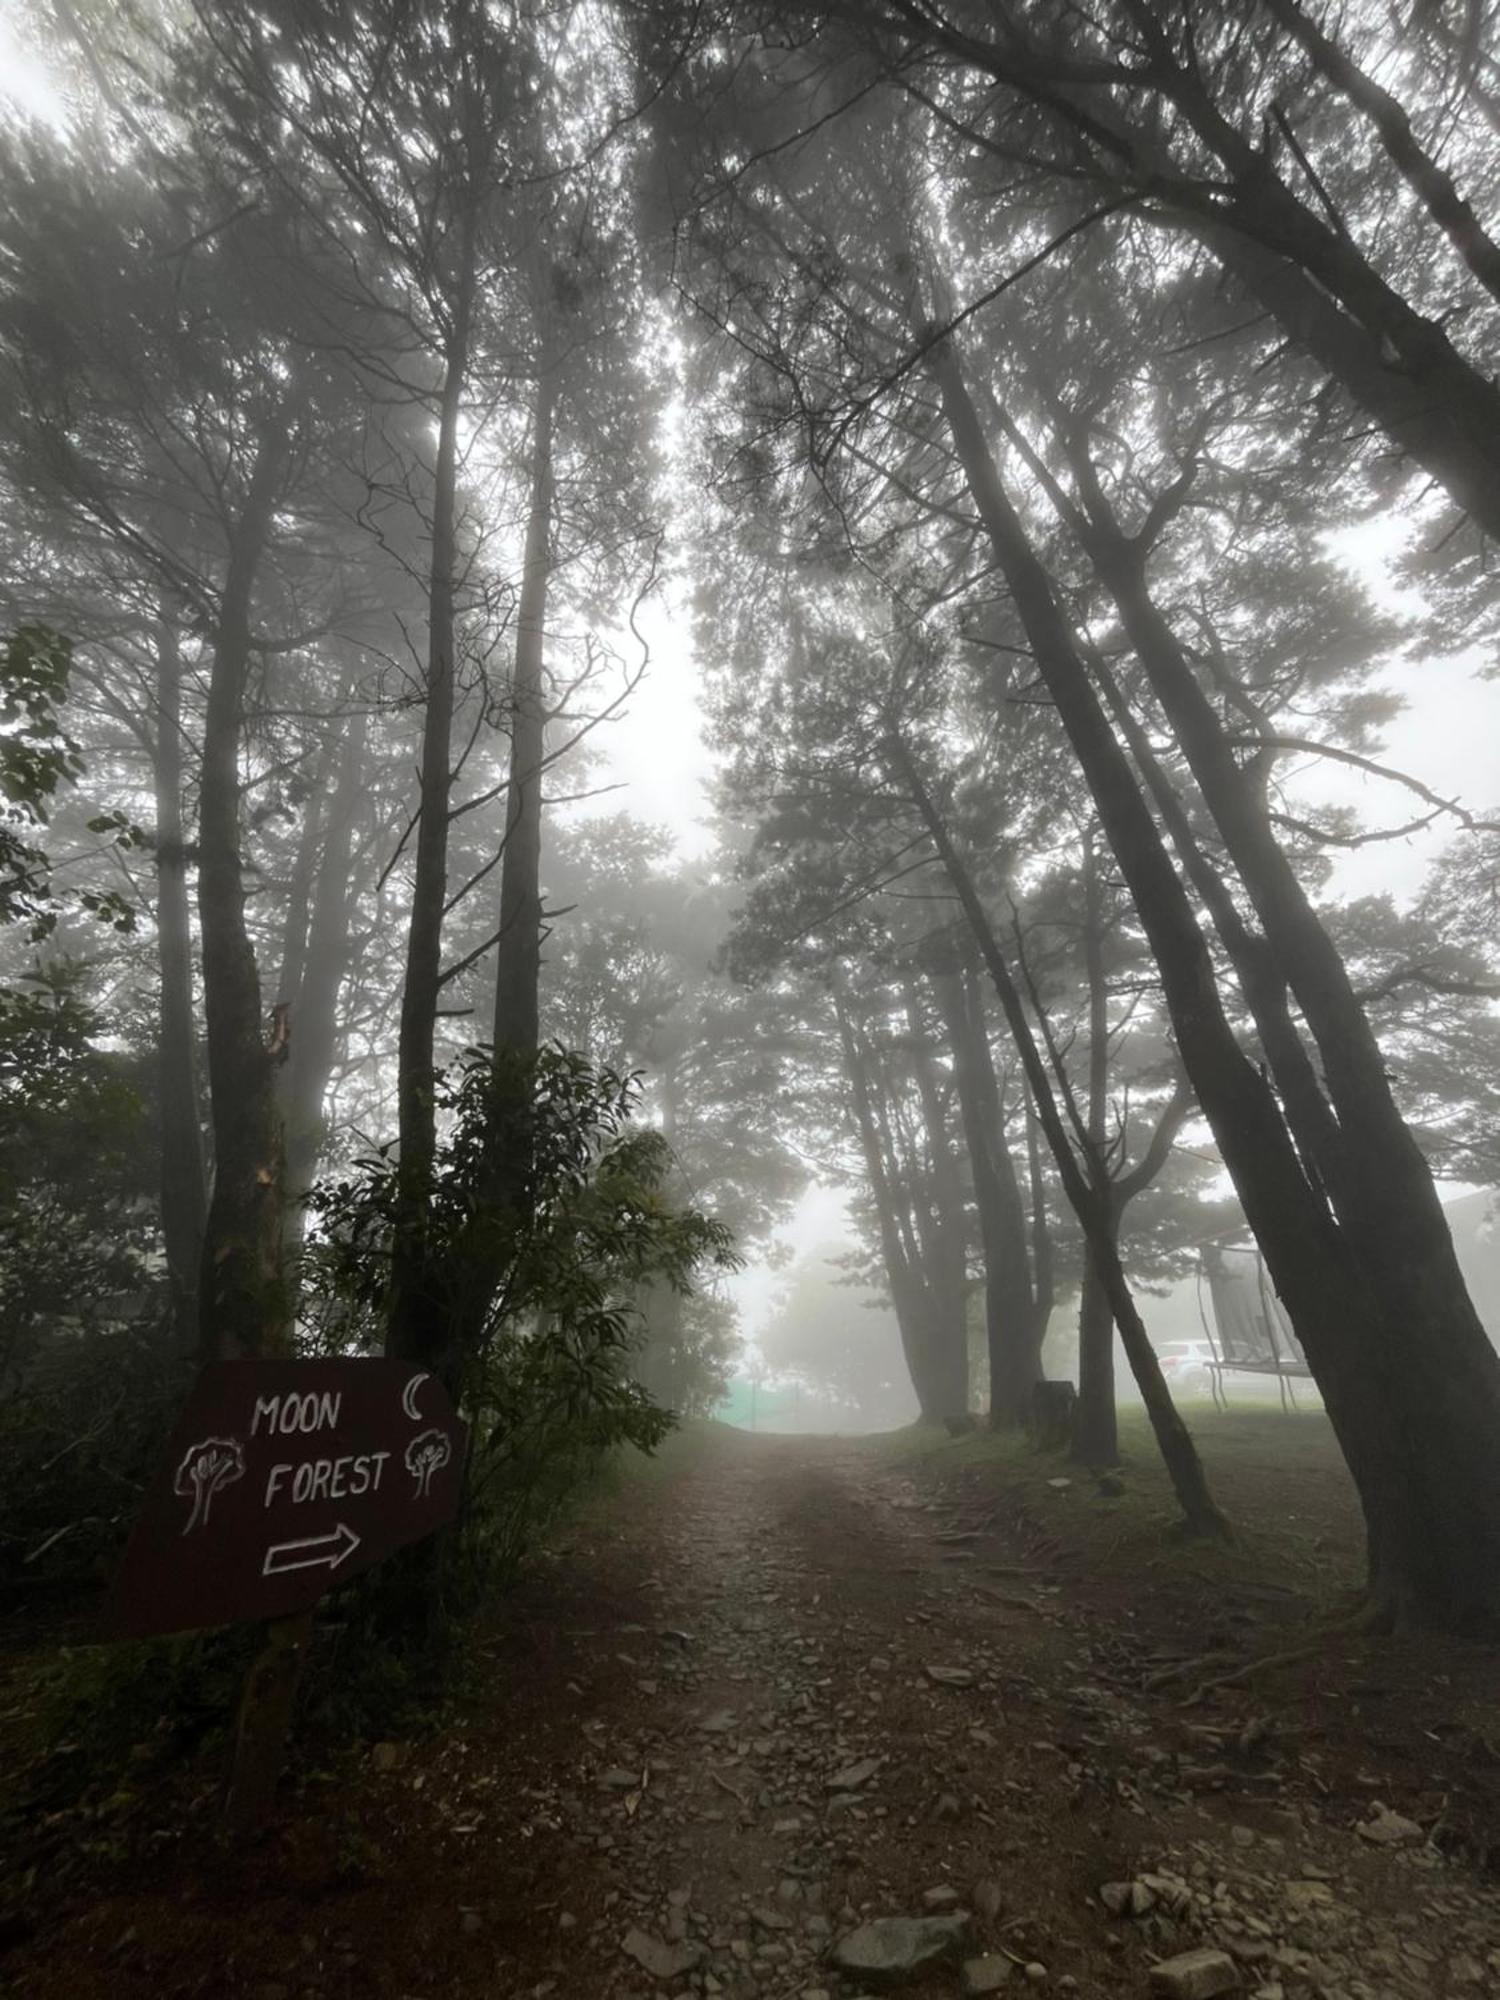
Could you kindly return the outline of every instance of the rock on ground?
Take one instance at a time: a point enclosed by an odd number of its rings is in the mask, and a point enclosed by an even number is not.
[[[969,1936],[970,1920],[965,1913],[922,1918],[902,1917],[877,1918],[859,1926],[838,1941],[832,1955],[834,1964],[843,1972],[873,1988],[890,1989],[914,1979],[933,1966],[958,1955]]]

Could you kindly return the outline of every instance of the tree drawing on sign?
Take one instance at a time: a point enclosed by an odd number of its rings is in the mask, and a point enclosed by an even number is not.
[[[193,1497],[193,1507],[183,1531],[184,1535],[208,1521],[212,1500],[219,1491],[243,1477],[245,1470],[244,1454],[239,1441],[232,1438],[208,1438],[191,1445],[185,1453],[174,1479],[174,1492],[183,1497]]]
[[[404,1460],[406,1467],[416,1481],[416,1498],[427,1499],[433,1476],[449,1462],[452,1456],[451,1442],[446,1433],[438,1429],[429,1429],[413,1438],[407,1448]]]

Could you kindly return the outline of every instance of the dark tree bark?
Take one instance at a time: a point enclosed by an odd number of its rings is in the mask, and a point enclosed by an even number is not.
[[[193,1355],[198,1345],[198,1293],[207,1203],[207,1186],[197,1066],[188,872],[182,812],[183,751],[181,663],[177,627],[166,611],[157,620],[157,711],[153,755],[157,887],[156,910],[160,992],[158,1018],[162,1227],[175,1337],[182,1354]]]
[[[1001,1004],[1013,1042],[1031,1090],[1036,1115],[1052,1153],[1065,1194],[1078,1219],[1101,1288],[1107,1298],[1188,1528],[1194,1533],[1227,1535],[1228,1525],[1212,1498],[1195,1445],[1172,1401],[1149,1338],[1131,1294],[1108,1213],[1073,1151],[1045,1063],[1019,992],[974,884],[906,744],[894,733],[887,740],[888,755],[901,786],[916,807],[962,907]]]
[[[545,370],[538,380],[534,410],[530,497],[518,613],[512,696],[511,750],[501,877],[497,975],[493,1031],[494,1046],[525,1058],[535,1055],[539,1042],[539,988],[542,930],[541,869],[542,770],[544,761],[546,706],[544,667],[547,604],[550,580],[554,471],[553,465],[554,381]]]
[[[1268,1084],[1238,1048],[1217,994],[1212,963],[1189,903],[1094,691],[1082,656],[1001,482],[950,341],[937,344],[933,359],[944,410],[973,497],[1034,649],[1037,664],[1079,760],[1156,958],[1185,1066],[1317,1380],[1361,1495],[1369,1536],[1371,1591],[1381,1613],[1462,1628],[1492,1626],[1500,1619],[1500,1484],[1492,1475],[1499,1428],[1487,1376],[1500,1365],[1468,1367],[1456,1381],[1433,1369],[1423,1384],[1418,1423],[1390,1370],[1384,1313],[1359,1260],[1332,1224],[1294,1146]]]
[[[338,1003],[349,960],[351,889],[349,876],[354,832],[364,781],[365,718],[360,714],[346,723],[333,794],[320,818],[321,844],[310,886],[308,917],[294,985],[283,983],[282,998],[289,1008],[291,1034],[288,1058],[282,1070],[287,1200],[284,1224],[284,1249],[291,1256],[301,1247],[304,1218],[303,1199],[313,1183],[325,1134],[324,1105],[339,1043]]]
[[[962,1187],[951,1124],[938,1085],[915,987],[907,983],[904,998],[912,1045],[912,1060],[930,1164],[926,1197],[917,1199],[917,1217],[923,1244],[923,1263],[942,1419],[966,1418],[969,1408],[967,1235]]]
[[[1297,0],[1265,0],[1268,10],[1299,44],[1322,75],[1371,122],[1392,162],[1468,268],[1493,296],[1500,300],[1500,247],[1485,230],[1471,204],[1461,194],[1452,178],[1420,143],[1403,104],[1349,57],[1339,44],[1320,29]]]
[[[1152,0],[1128,0],[1128,11],[1149,58],[1133,65],[1077,61],[1072,51],[1044,42],[1019,8],[1002,9],[1003,34],[972,32],[922,0],[884,0],[887,22],[915,45],[971,65],[1034,105],[1077,150],[1076,171],[1149,214],[1190,231],[1406,454],[1426,470],[1491,537],[1500,537],[1500,388],[1458,350],[1440,321],[1418,312],[1364,255],[1348,232],[1302,199],[1278,173],[1269,152],[1248,141],[1216,103],[1189,41],[1180,51]],[[1160,136],[1169,106],[1212,158],[1204,170],[1185,169]]]
[[[1105,1466],[1115,1463],[1118,1453],[1112,1318],[1108,1302],[1091,1262],[1084,1271],[1079,1313],[1079,1382],[1071,1455],[1086,1465]],[[1085,837],[1083,853],[1084,923],[1082,939],[1089,1022],[1086,1116],[1087,1132],[1093,1159],[1102,1164],[1107,1137],[1109,1067],[1108,1001],[1104,964],[1104,913],[1093,829]],[[1109,1217],[1118,1237],[1118,1214]]]
[[[873,1103],[868,1063],[846,1002],[835,992],[834,1003],[844,1067],[871,1196],[875,1208],[882,1258],[907,1368],[923,1421],[938,1422],[945,1416],[941,1384],[933,1363],[930,1325],[926,1324],[923,1290],[899,1221],[898,1204]]]
[[[472,201],[464,211],[452,326],[445,356],[440,399],[428,585],[429,623],[416,853],[399,1032],[397,1081],[401,1213],[394,1236],[386,1350],[395,1356],[426,1362],[453,1393],[458,1387],[459,1359],[438,1273],[432,1270],[428,1247],[427,1213],[436,1148],[435,1037],[441,986],[442,927],[446,904],[455,672],[455,599],[459,425],[468,366],[476,276],[477,217]]]
[[[274,510],[281,493],[289,444],[286,413],[278,413],[262,438],[233,535],[217,619],[205,720],[200,789],[198,899],[214,1152],[213,1185],[204,1232],[199,1299],[200,1349],[205,1359],[240,1358],[276,1352],[285,1344],[288,1324],[280,1255],[283,1170],[274,1071],[285,1050],[281,1033],[265,1038],[258,967],[245,921],[242,865],[240,756],[246,687],[252,647],[251,607],[255,581],[271,535]]]
[[[1469,1297],[1429,1168],[1394,1100],[1384,1058],[1339,952],[1321,923],[1170,624],[1152,597],[1146,575],[1147,552],[1115,519],[1082,444],[1075,440],[1070,454],[1085,503],[1080,530],[1261,922],[1268,959],[1296,997],[1316,1043],[1332,1117],[1285,1021],[1258,1019],[1294,1121],[1379,1310],[1365,1333],[1366,1366],[1419,1433],[1438,1440],[1458,1412],[1464,1417],[1458,1436],[1437,1452],[1445,1494],[1428,1500],[1451,1528],[1466,1517],[1470,1536],[1500,1559],[1500,1486],[1493,1477],[1494,1454],[1500,1447],[1500,1364]],[[1217,899],[1232,951],[1239,943],[1231,898]]]
[[[986,1339],[990,1395],[989,1419],[992,1429],[1020,1428],[1029,1420],[1032,1388],[1042,1377],[1040,1353],[1045,1326],[1037,1326],[1024,1203],[1009,1149],[982,1016],[959,954],[935,940],[923,959],[953,1052],[955,1078],[971,1170],[985,1278]]]

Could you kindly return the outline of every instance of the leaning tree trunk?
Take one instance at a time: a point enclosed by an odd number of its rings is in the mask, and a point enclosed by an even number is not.
[[[182,806],[183,756],[181,662],[177,628],[165,611],[157,620],[157,712],[153,754],[157,886],[156,909],[160,992],[158,1018],[159,1107],[161,1150],[160,1197],[164,1247],[176,1344],[185,1356],[198,1348],[198,1290],[207,1205],[207,1186],[197,1069],[190,912]]]
[[[1334,1119],[1318,1117],[1313,1137],[1324,1190],[1377,1305],[1364,1334],[1365,1365],[1390,1403],[1404,1411],[1410,1437],[1429,1441],[1409,1448],[1413,1500],[1433,1510],[1410,1550],[1425,1572],[1433,1559],[1423,1548],[1428,1531],[1474,1542],[1477,1564],[1500,1568],[1500,1486],[1493,1467],[1500,1441],[1500,1364],[1469,1297],[1427,1162],[1395,1105],[1385,1061],[1341,956],[1309,900],[1168,621],[1149,594],[1143,553],[1123,536],[1089,467],[1085,539],[1260,920],[1268,955],[1296,997],[1318,1049]],[[1304,1066],[1297,1065],[1288,1109],[1312,1096]],[[1500,1615],[1500,1582],[1479,1578],[1480,1594],[1492,1588]],[[1398,1575],[1390,1584],[1398,1601],[1409,1589]]]
[[[904,790],[916,806],[961,905],[994,986],[1031,1091],[1033,1104],[1068,1200],[1078,1220],[1100,1286],[1108,1301],[1186,1524],[1196,1534],[1227,1535],[1228,1525],[1212,1498],[1194,1443],[1175,1406],[1130,1290],[1107,1207],[1082,1170],[1070,1144],[1045,1063],[1019,993],[981,899],[906,744],[894,734],[887,741],[888,755]]]
[[[216,626],[205,720],[200,786],[198,900],[214,1153],[213,1187],[205,1224],[199,1294],[200,1350],[206,1360],[240,1358],[278,1352],[286,1343],[288,1323],[280,1260],[282,1164],[274,1069],[286,1050],[281,1034],[265,1039],[258,968],[246,924],[242,856],[240,756],[252,642],[250,614],[256,576],[270,538],[275,505],[283,483],[289,439],[283,414],[263,437],[231,544]]]
[[[1401,450],[1425,470],[1490,537],[1500,539],[1500,387],[1458,351],[1441,320],[1420,313],[1383,277],[1345,228],[1321,214],[1282,180],[1273,162],[1219,109],[1189,58],[1180,61],[1168,27],[1148,0],[1132,0],[1131,12],[1147,53],[1134,73],[1160,100],[1132,110],[1122,97],[1061,86],[1049,54],[1015,35],[993,42],[924,18],[924,31],[1075,130],[1088,148],[1099,147],[1099,177],[1123,196],[1146,203],[1148,214],[1192,232]],[[1161,100],[1169,101],[1216,160],[1196,177],[1182,172],[1160,130]]]
[[[436,1152],[435,1035],[441,988],[442,925],[446,906],[453,715],[455,694],[455,579],[457,568],[457,483],[460,418],[468,364],[474,296],[477,219],[471,202],[464,215],[459,284],[440,397],[428,590],[429,629],[415,861],[398,1041],[399,1210],[393,1237],[386,1342],[390,1354],[426,1363],[456,1393],[460,1366],[440,1273],[434,1270],[429,1244],[429,1209]]]
[[[976,506],[1029,636],[1038,667],[1077,756],[1156,959],[1184,1064],[1314,1374],[1360,1493],[1368,1530],[1371,1590],[1381,1612],[1453,1627],[1493,1626],[1500,1618],[1500,1483],[1493,1474],[1497,1429],[1492,1395],[1466,1401],[1471,1382],[1428,1382],[1417,1422],[1381,1369],[1385,1342],[1369,1339],[1382,1317],[1379,1301],[1350,1247],[1328,1223],[1267,1083],[1238,1047],[1218,996],[1211,959],[1186,896],[1096,695],[1067,622],[999,477],[950,340],[932,350],[944,412]]]

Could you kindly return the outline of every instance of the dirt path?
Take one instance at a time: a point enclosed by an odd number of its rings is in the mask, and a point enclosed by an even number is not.
[[[1439,1853],[1418,1824],[1381,1818],[1378,1755],[1351,1802],[1299,1760],[1294,1740],[1241,1707],[1188,1708],[1146,1688],[1130,1609],[1056,1562],[1056,1541],[983,1479],[946,1485],[856,1444],[750,1438],[707,1432],[667,1474],[618,1494],[516,1600],[483,1655],[493,1683],[452,1726],[415,1745],[377,1745],[353,1771],[308,1775],[275,1838],[247,1863],[209,1862],[163,1830],[159,1856],[102,1899],[85,1895],[0,1962],[0,1983],[43,2000],[254,1994],[258,2000],[368,1996],[725,1996],[738,2000],[860,1993],[827,1959],[831,1944],[871,1918],[969,1911],[969,1979],[1087,1996],[1147,1994],[1152,1963],[1203,1945],[1229,1954],[1246,1994],[1361,2000],[1500,1992],[1500,1915],[1491,1878]],[[959,1967],[943,1965],[908,1986],[918,1996],[959,1991]]]

